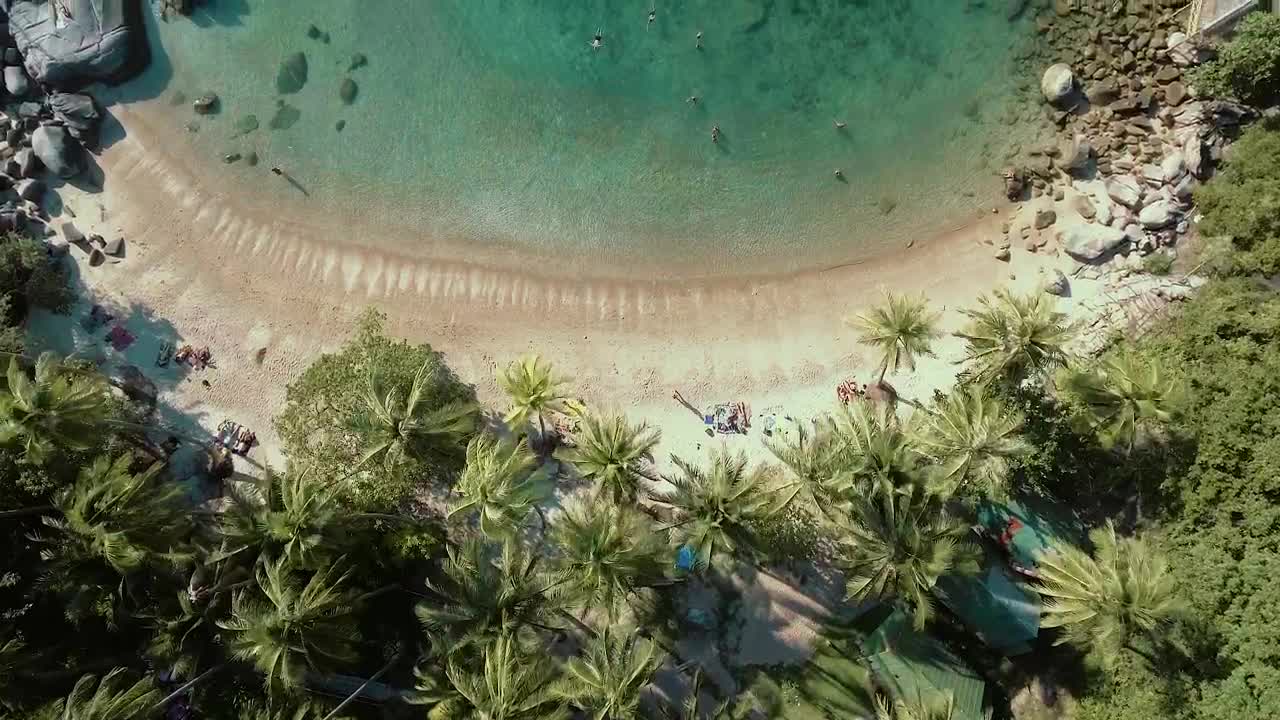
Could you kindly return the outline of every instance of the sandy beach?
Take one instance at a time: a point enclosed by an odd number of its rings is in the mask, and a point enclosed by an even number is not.
[[[497,408],[504,403],[494,379],[496,370],[522,353],[540,352],[572,379],[574,392],[590,404],[617,408],[663,430],[662,454],[699,455],[714,441],[762,455],[759,422],[748,435],[708,439],[698,418],[671,398],[677,390],[699,407],[739,400],[750,404],[754,413],[775,412],[803,420],[835,407],[835,386],[845,378],[873,379],[875,359],[843,320],[881,299],[884,291],[923,293],[943,315],[943,330],[956,331],[964,320],[957,311],[996,286],[1036,290],[1055,266],[1069,273],[1076,263],[1057,252],[1033,254],[1015,246],[1010,263],[994,259],[1001,224],[1014,207],[976,213],[966,225],[877,260],[803,274],[729,281],[679,282],[641,276],[632,281],[548,278],[376,251],[351,240],[352,231],[336,219],[302,215],[282,206],[267,217],[236,205],[233,195],[199,179],[195,159],[176,156],[140,114],[119,103],[109,110],[125,132],[96,158],[105,179],[102,193],[61,186],[62,210],[51,224],[73,221],[83,232],[126,237],[127,257],[92,269],[78,250],[72,251],[92,301],[113,307],[139,341],[123,353],[86,346],[84,333],[62,333],[78,345],[58,350],[97,353],[137,365],[155,376],[173,423],[197,423],[209,433],[226,417],[254,429],[262,442],[252,462],[282,463],[270,420],[283,405],[286,385],[320,354],[341,344],[358,313],[373,305],[387,312],[389,333],[435,346],[464,380],[474,384],[482,401]],[[963,342],[947,335],[912,374],[889,378],[907,397],[922,398],[954,381]],[[217,369],[188,374],[153,368],[155,348],[164,341],[211,348]],[[1069,312],[1100,291],[1099,282],[1078,280],[1062,307]],[[262,182],[278,181],[262,163]],[[74,326],[74,318],[40,319]],[[1032,207],[1010,220],[1017,228]]]

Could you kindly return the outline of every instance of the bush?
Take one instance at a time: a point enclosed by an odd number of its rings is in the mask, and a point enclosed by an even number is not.
[[[1245,274],[1260,273],[1271,275],[1280,272],[1280,131],[1255,126],[1246,132],[1231,150],[1231,159],[1214,179],[1195,192],[1195,201],[1204,215],[1201,227],[1203,233],[1210,236],[1229,236],[1237,251],[1223,269],[1227,272]]]
[[[31,307],[39,307],[58,313],[69,312],[75,296],[70,287],[66,270],[62,265],[51,261],[43,244],[27,236],[11,232],[0,236],[0,315],[4,319],[0,326],[0,350],[19,353],[22,349],[22,332],[19,328]]]
[[[1219,49],[1219,56],[1201,67],[1192,75],[1192,82],[1198,91],[1213,96],[1229,96],[1251,104],[1268,105],[1280,98],[1280,15],[1255,11],[1240,23],[1236,37]]]
[[[370,368],[376,368],[387,388],[395,388],[404,394],[425,362],[433,369],[423,395],[429,408],[457,401],[474,401],[474,390],[460,382],[428,344],[414,345],[388,338],[383,329],[384,315],[370,309],[358,321],[355,334],[337,353],[323,355],[286,389],[286,406],[275,422],[289,460],[311,473],[318,482],[332,482],[347,477],[357,470],[365,443],[348,421],[365,410],[364,395]],[[430,464],[409,461],[390,469],[376,463],[348,478],[344,500],[357,508],[370,511],[392,510],[407,500],[416,486],[454,472],[461,468],[464,446],[458,447],[457,457]]]
[[[1144,258],[1143,263],[1144,270],[1152,275],[1163,276],[1169,275],[1173,267],[1173,258],[1169,255],[1162,252],[1156,252]]]

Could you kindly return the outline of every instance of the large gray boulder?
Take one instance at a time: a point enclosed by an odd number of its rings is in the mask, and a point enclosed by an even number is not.
[[[1070,67],[1066,64],[1058,63],[1048,68],[1042,77],[1041,88],[1043,94],[1047,101],[1056,105],[1061,104],[1072,94],[1074,87],[1074,75]]]
[[[62,178],[71,178],[85,170],[84,150],[65,127],[60,126],[42,125],[33,132],[31,138],[32,150],[49,171]]]
[[[30,76],[39,83],[61,89],[77,89],[92,82],[122,80],[139,52],[146,52],[143,46],[134,47],[134,33],[139,32],[140,0],[60,0],[57,4],[68,12],[60,14],[49,0],[3,0],[9,16],[9,27]]]
[[[3,71],[4,85],[6,90],[11,96],[20,98],[28,95],[31,89],[31,84],[25,70],[20,66],[6,66]]]
[[[1080,221],[1059,225],[1058,238],[1061,245],[1070,256],[1081,262],[1089,263],[1094,262],[1110,254],[1128,240],[1123,230],[1094,223]]]
[[[1162,198],[1143,207],[1139,215],[1139,221],[1145,229],[1158,229],[1171,225],[1179,216],[1177,205],[1170,200]]]
[[[89,95],[76,93],[54,92],[48,98],[49,104],[54,116],[66,126],[74,137],[87,147],[96,147],[102,116],[93,98]]]
[[[1137,207],[1141,200],[1143,192],[1141,185],[1136,178],[1130,175],[1112,177],[1106,184],[1106,190],[1108,195],[1113,201],[1131,209]]]

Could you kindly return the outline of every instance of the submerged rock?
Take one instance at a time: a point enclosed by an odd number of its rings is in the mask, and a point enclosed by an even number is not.
[[[35,154],[50,172],[62,178],[74,177],[85,169],[84,150],[65,127],[44,125],[36,129],[31,136],[32,148]]]
[[[238,119],[234,125],[236,131],[236,135],[243,135],[257,130],[260,126],[257,116],[253,114],[249,114]]]
[[[286,103],[281,102],[278,106],[276,111],[269,123],[270,130],[282,130],[290,128],[300,119],[301,113],[299,109]]]
[[[339,95],[344,104],[350,105],[354,102],[358,94],[358,87],[354,80],[350,78],[345,78],[342,82],[339,89]]]
[[[365,66],[368,62],[367,57],[362,53],[357,52],[353,54],[349,63],[347,70],[350,72]]]
[[[282,62],[277,75],[276,86],[279,93],[284,94],[291,94],[300,91],[305,85],[308,79],[308,66],[305,54],[301,52],[297,52],[290,55]]]

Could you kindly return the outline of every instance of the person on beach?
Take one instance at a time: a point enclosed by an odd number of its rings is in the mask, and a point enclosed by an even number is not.
[[[593,37],[590,43],[590,47],[594,50],[600,49],[603,45],[603,35],[598,31]]]
[[[279,176],[283,176],[284,174],[283,170],[278,167],[272,167],[271,172],[275,175]]]

